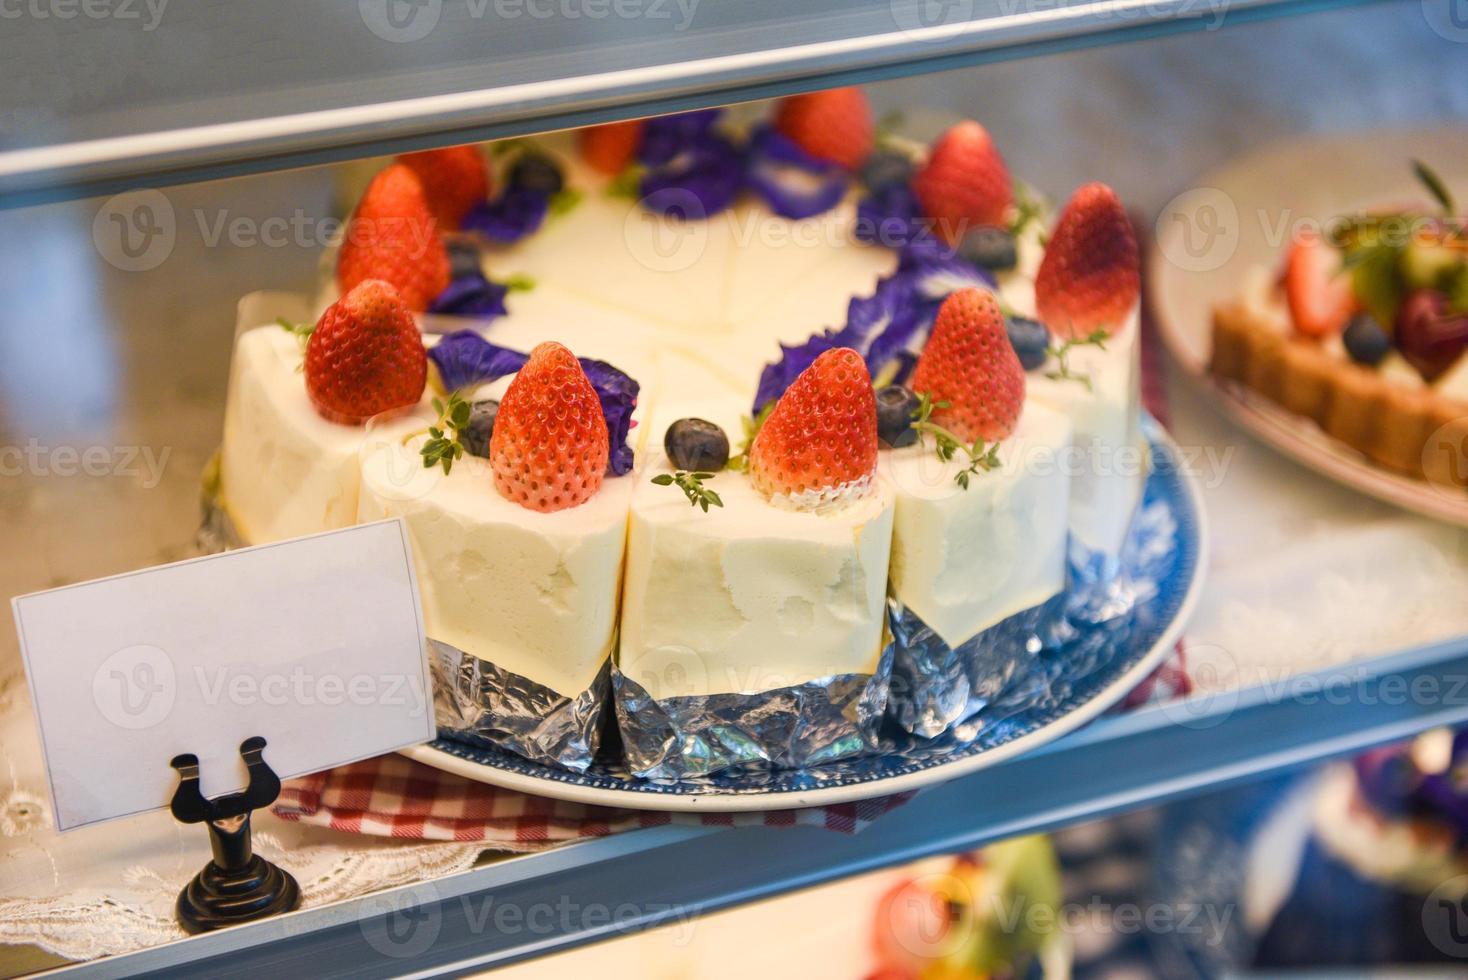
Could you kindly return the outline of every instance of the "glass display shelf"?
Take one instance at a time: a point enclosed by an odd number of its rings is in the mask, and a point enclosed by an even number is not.
[[[1344,755],[1433,727],[1468,722],[1468,641],[1457,641],[1297,676],[1288,685],[1232,690],[1112,717],[1021,758],[930,789],[854,836],[804,828],[664,826],[491,863],[468,872],[61,970],[60,975],[81,977],[206,975],[219,978],[270,975],[285,969],[323,977],[452,976],[490,968],[935,854],[953,853],[1021,833],[1042,831]],[[548,910],[544,916],[525,915],[522,928],[496,930],[492,909]]]
[[[108,4],[15,4],[0,30],[0,61],[9,84],[0,87],[0,208],[210,179],[715,105],[1186,30],[1208,29],[1363,0],[966,0],[745,0],[736,4],[686,0],[333,0],[305,5],[278,0],[248,4],[214,0],[175,5],[132,0]]]

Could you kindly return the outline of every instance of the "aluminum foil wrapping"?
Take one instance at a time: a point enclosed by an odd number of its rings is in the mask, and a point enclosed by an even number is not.
[[[569,697],[450,645],[429,638],[436,719],[441,736],[507,749],[531,760],[583,773],[592,763],[600,746],[604,710],[609,693],[610,661],[604,665],[591,685],[585,690]]]
[[[886,703],[892,666],[891,646],[882,653],[874,674],[846,674],[824,677],[801,684],[752,694],[725,693],[658,698],[612,666],[614,703],[628,770],[641,777],[660,780],[685,780],[731,769],[775,768],[790,769],[814,766],[876,750]]]
[[[1155,593],[1172,551],[1175,528],[1170,508],[1154,500],[1143,500],[1118,555],[1092,553],[1071,545],[1065,591],[1044,604],[1020,612],[954,648],[945,643],[921,619],[894,599],[889,599],[889,621],[893,639],[894,668],[888,712],[895,723],[908,732],[930,738],[951,730],[961,741],[972,738],[985,727],[1063,696],[1069,685],[1095,671],[1127,645],[1138,626],[1134,616],[1140,603]]]

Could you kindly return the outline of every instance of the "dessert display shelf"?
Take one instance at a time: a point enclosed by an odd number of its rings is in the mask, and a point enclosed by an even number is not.
[[[638,115],[721,105],[847,82],[926,72],[1161,34],[1217,27],[1223,9],[1186,0],[1095,0],[1023,10],[992,3],[950,5],[935,17],[923,0],[812,0],[709,5],[650,2],[635,7],[642,15],[554,17],[527,7],[432,3],[399,18],[391,4],[337,0],[300,17],[294,5],[212,2],[195,3],[187,14],[142,14],[87,37],[96,61],[174,65],[174,70],[126,90],[94,84],[85,64],[60,63],[49,54],[93,25],[87,18],[29,17],[13,20],[0,39],[0,61],[49,83],[0,95],[0,120],[21,120],[0,156],[0,209],[359,158],[366,147],[391,152],[512,136]],[[1360,3],[1356,0],[1234,0],[1226,7],[1228,24]],[[188,65],[175,64],[177,50],[199,51]],[[280,17],[289,15],[293,29],[282,35]],[[258,71],[262,59],[277,66],[273,74]]]

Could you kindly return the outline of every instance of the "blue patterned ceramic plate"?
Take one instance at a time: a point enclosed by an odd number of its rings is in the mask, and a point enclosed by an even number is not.
[[[951,734],[928,740],[893,730],[884,734],[879,752],[804,770],[727,771],[695,780],[657,781],[637,779],[615,764],[598,764],[581,774],[534,763],[504,751],[442,739],[404,751],[408,757],[471,779],[532,794],[595,805],[669,811],[744,811],[820,806],[912,790],[990,766],[1054,740],[1097,717],[1139,683],[1166,658],[1179,637],[1200,590],[1204,560],[1204,518],[1199,495],[1189,476],[1180,470],[1177,448],[1154,421],[1143,419],[1154,462],[1128,545],[1129,570],[1152,584],[1139,598],[1132,623],[1121,642],[1102,644],[1103,655],[1090,655],[1085,670],[1058,677],[1042,695],[1006,716],[987,721],[966,741]]]

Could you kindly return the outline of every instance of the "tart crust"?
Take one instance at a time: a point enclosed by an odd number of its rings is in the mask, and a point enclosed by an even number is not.
[[[1325,432],[1386,469],[1442,485],[1468,490],[1468,405],[1427,388],[1413,389],[1394,383],[1376,371],[1333,355],[1311,339],[1280,334],[1278,327],[1237,301],[1214,308],[1210,373],[1215,377],[1239,383],[1292,413],[1310,418]]]

